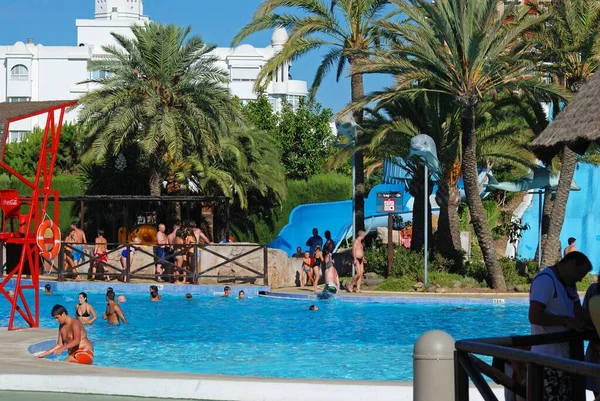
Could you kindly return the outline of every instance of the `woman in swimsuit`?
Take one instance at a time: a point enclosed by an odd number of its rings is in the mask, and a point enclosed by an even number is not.
[[[320,245],[316,245],[315,249],[314,258],[314,262],[312,267],[313,271],[313,287],[315,292],[317,291],[317,287],[320,275],[320,270],[324,259],[323,256]]]
[[[97,319],[97,315],[94,309],[87,301],[87,295],[84,291],[79,294],[79,303],[76,307],[75,314],[76,318],[83,324],[91,324]]]
[[[184,230],[178,229],[176,232],[175,242],[173,246],[174,253],[175,257],[175,264],[176,270],[170,269],[169,273],[173,276],[169,276],[168,281],[171,283],[176,283],[176,276],[182,268],[184,260],[185,252],[184,248],[185,240],[185,235]]]
[[[186,235],[185,244],[190,246],[186,247],[186,256],[184,261],[184,265],[187,270],[193,271],[195,264],[195,256],[194,249],[197,242],[195,234],[192,228],[188,228],[186,231]],[[179,284],[186,284],[186,271],[182,269],[182,276],[181,280]]]
[[[309,251],[305,251],[304,254],[301,273],[301,286],[302,288],[311,283],[312,281],[312,262]]]

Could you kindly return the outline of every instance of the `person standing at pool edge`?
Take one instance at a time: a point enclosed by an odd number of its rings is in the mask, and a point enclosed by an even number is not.
[[[360,230],[358,233],[358,237],[355,240],[353,244],[353,262],[356,268],[356,272],[349,286],[347,291],[352,292],[355,284],[356,284],[356,292],[360,294],[360,286],[362,281],[362,277],[364,272],[364,262],[366,261],[364,258],[364,246],[363,241],[366,235],[365,231]]]
[[[61,305],[57,304],[52,308],[51,315],[59,324],[59,330],[57,343],[50,349],[37,356],[39,358],[44,358],[51,354],[57,355],[61,354],[64,350],[68,350],[69,356],[63,361],[65,362],[92,365],[94,357],[93,345],[87,337],[87,332],[80,321],[69,316],[67,310]]]
[[[569,239],[568,237],[568,245],[564,250],[564,256],[565,256],[571,252],[578,251],[578,250],[576,247],[576,240],[574,237],[570,237]]]
[[[321,246],[322,248],[323,244],[323,239],[322,237],[318,235],[318,229],[313,227],[312,232],[313,236],[308,239],[306,243],[306,245],[310,248],[309,250],[311,257],[314,256],[315,250],[317,245]]]
[[[579,296],[577,292],[576,283],[582,280],[591,270],[592,266],[587,256],[580,252],[571,252],[555,265],[545,268],[535,276],[531,283],[530,296],[529,318],[532,335],[563,332],[571,329],[580,331],[584,329],[588,318],[580,303]],[[551,368],[544,368],[544,400],[570,400],[572,396],[572,383],[570,375],[563,371]],[[531,352],[564,358],[570,358],[570,348],[568,343],[536,345],[531,348]]]

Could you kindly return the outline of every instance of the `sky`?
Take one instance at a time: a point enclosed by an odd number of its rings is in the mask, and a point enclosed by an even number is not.
[[[75,19],[93,19],[95,0],[0,0],[0,45],[11,45],[18,41],[25,41],[29,38],[33,38],[35,43],[40,43],[46,46],[57,45],[77,45]],[[144,11],[154,22],[171,23],[192,27],[193,34],[201,36],[205,41],[222,47],[229,46],[233,37],[247,23],[262,0],[144,0]],[[343,108],[350,101],[350,78],[343,78],[336,82],[333,70],[331,75],[323,82],[316,98],[320,103],[336,112]],[[307,81],[310,86],[319,63],[321,54],[315,52],[305,56],[294,63],[291,73],[295,79]],[[368,92],[382,88],[391,82],[388,77],[377,76],[371,77],[366,76],[364,89]],[[259,47],[265,47],[270,44],[271,32],[264,31],[251,36],[243,42]]]

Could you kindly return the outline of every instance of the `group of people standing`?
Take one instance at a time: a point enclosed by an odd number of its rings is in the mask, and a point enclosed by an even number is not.
[[[326,241],[319,235],[317,227],[312,229],[313,235],[305,242],[309,249],[303,252],[301,247],[297,247],[296,253],[292,256],[303,259],[302,267],[300,273],[300,286],[304,287],[308,284],[313,286],[313,290],[317,293],[317,287],[320,276],[321,269],[324,269],[325,283],[325,290],[331,293],[335,293],[341,288],[337,271],[334,265],[333,252],[335,249],[335,243],[332,239],[330,230],[324,232]],[[355,273],[350,284],[345,288],[349,292],[361,292],[360,288],[364,271],[364,265],[366,262],[364,255],[364,239],[366,236],[366,232],[361,230],[354,241],[352,251]]]
[[[173,226],[172,230],[168,235],[166,232],[166,225],[162,223],[158,225],[158,230],[156,238],[156,246],[154,247],[155,263],[155,273],[158,281],[163,281],[178,284],[185,284],[189,282],[188,272],[194,272],[200,265],[200,250],[197,245],[205,245],[213,243],[209,239],[196,224],[193,220],[183,225],[177,221]]]

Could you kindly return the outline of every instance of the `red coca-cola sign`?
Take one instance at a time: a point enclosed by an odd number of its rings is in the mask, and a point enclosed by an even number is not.
[[[17,218],[20,214],[20,204],[18,192],[15,190],[10,189],[8,190],[0,190],[0,206],[5,218]]]

